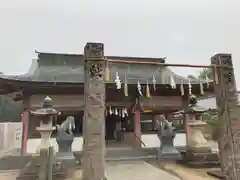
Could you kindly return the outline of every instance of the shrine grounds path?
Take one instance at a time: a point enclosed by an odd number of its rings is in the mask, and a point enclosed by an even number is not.
[[[0,173],[0,180],[16,180],[16,178],[19,172],[18,170],[1,170]]]
[[[212,177],[211,177],[206,174],[206,169],[197,169],[184,167],[184,166],[173,163],[164,163],[165,165],[163,169],[167,170],[166,171],[162,170],[158,164],[158,162],[156,165],[156,162],[148,163],[144,161],[134,161],[130,162],[129,161],[125,162],[113,162],[107,163],[106,168],[106,173],[108,180],[123,180],[121,179],[128,180],[218,180]],[[74,176],[66,180],[78,180],[82,177],[82,172],[83,171],[79,170],[72,174]]]
[[[106,168],[106,175],[108,180],[123,180],[121,179],[128,180],[161,180],[159,179],[166,180],[179,180],[181,179],[177,177],[160,169],[149,164],[143,161],[129,161],[125,162],[113,162],[107,163]],[[76,172],[75,171],[74,177],[67,179],[70,180],[75,180],[80,179],[82,174],[81,170]]]
[[[177,177],[164,171],[149,164],[143,161],[138,161],[136,162],[114,163],[110,163],[107,168],[107,175],[109,178],[109,180],[118,180],[122,179],[129,180],[161,180],[159,179],[168,180],[179,180],[181,179]]]
[[[108,180],[123,180],[121,179],[128,180],[194,180],[216,180],[216,179],[207,175],[205,170],[194,169],[192,168],[190,169],[180,165],[176,164],[166,163],[164,169],[165,169],[174,173],[172,174],[158,168],[156,164],[154,165],[149,164],[146,162],[142,161],[128,162],[112,162],[107,164],[106,167],[106,174],[108,178]],[[19,171],[15,170],[11,170],[5,171],[7,170],[3,171],[0,171],[0,180],[16,180],[17,175]],[[77,180],[81,179],[82,174],[82,170],[78,170],[73,173],[72,172],[72,176],[65,180]]]

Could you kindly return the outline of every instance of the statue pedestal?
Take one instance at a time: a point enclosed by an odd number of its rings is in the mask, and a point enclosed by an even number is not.
[[[173,143],[175,136],[176,135],[171,135],[169,136],[162,136],[160,140],[161,143],[158,156],[158,159],[172,159],[177,160],[181,158],[181,154],[180,153],[176,148]]]
[[[192,130],[192,134],[188,137],[187,138],[187,150],[190,151],[197,153],[207,153],[211,152],[211,148],[208,142],[204,137],[202,133],[202,128],[207,125],[206,124],[205,122],[198,120],[193,120],[189,122],[188,125],[191,129]]]
[[[74,155],[72,151],[72,145],[74,138],[73,134],[67,134],[64,132],[59,132],[59,133],[56,138],[57,144],[58,142],[59,151],[56,156],[57,161],[60,161],[61,163],[64,167],[75,166],[76,164],[75,156]]]

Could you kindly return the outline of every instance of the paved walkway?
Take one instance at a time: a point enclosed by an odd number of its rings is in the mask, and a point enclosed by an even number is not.
[[[107,165],[106,172],[107,178],[110,180],[123,180],[121,179],[128,180],[161,180],[159,179],[168,180],[180,180],[180,179],[168,173],[149,164],[143,161],[139,161],[135,162],[125,162],[119,163],[121,162],[110,163]]]
[[[128,180],[175,180],[179,180],[181,179],[168,173],[162,170],[143,161],[137,161],[135,162],[115,162],[107,163],[106,170],[107,179],[110,180],[123,180],[121,179]],[[69,180],[76,180],[81,178],[82,176],[82,170],[78,170],[78,171],[74,173],[72,178],[66,179]]]
[[[3,170],[5,171],[1,170],[0,173],[0,180],[16,180],[16,178],[18,174],[19,171],[17,170]]]

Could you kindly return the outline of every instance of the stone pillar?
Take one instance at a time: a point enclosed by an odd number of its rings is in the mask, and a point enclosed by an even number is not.
[[[83,151],[83,180],[101,180],[105,179],[105,174],[104,170],[105,160],[104,158],[105,154],[105,80],[104,75],[105,70],[104,51],[104,45],[101,43],[87,43],[84,50],[85,62],[85,83],[84,81],[85,89],[85,98],[84,121],[84,125],[83,136],[84,140]]]
[[[218,79],[215,78],[215,87],[216,99],[217,107],[219,110],[219,138],[218,140],[220,152],[220,157],[221,167],[223,172],[227,178],[226,179],[236,180],[240,180],[240,155],[239,157],[240,151],[240,136],[239,132],[240,130],[239,107],[237,106],[238,100],[236,85],[233,66],[231,54],[217,54],[211,58],[211,64],[216,65],[226,65],[230,67],[225,67],[217,68],[217,77]],[[217,79],[219,81],[216,83]]]

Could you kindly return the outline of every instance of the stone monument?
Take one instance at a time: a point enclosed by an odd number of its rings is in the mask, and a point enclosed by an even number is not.
[[[73,131],[75,128],[75,120],[73,116],[68,116],[64,122],[60,125],[57,125],[57,135],[56,140],[58,144],[59,150],[59,151],[57,154],[57,160],[61,161],[64,166],[75,166],[76,164],[75,158],[73,153],[72,150],[72,145],[74,138]]]
[[[172,125],[172,123],[167,120],[164,115],[160,115],[158,121],[157,119],[158,123],[159,126],[157,135],[158,135],[160,142],[160,146],[158,158],[161,159],[176,159],[176,160],[181,158],[180,152],[174,147],[174,141],[175,135],[174,128]]]
[[[104,76],[106,67],[106,63],[104,55],[104,44],[100,43],[87,43],[84,49],[85,64],[84,77],[85,77],[84,84],[84,93],[85,105],[84,112],[83,135],[83,180],[103,180],[105,177],[105,135],[104,131],[105,127],[105,106],[106,92],[105,78]]]

